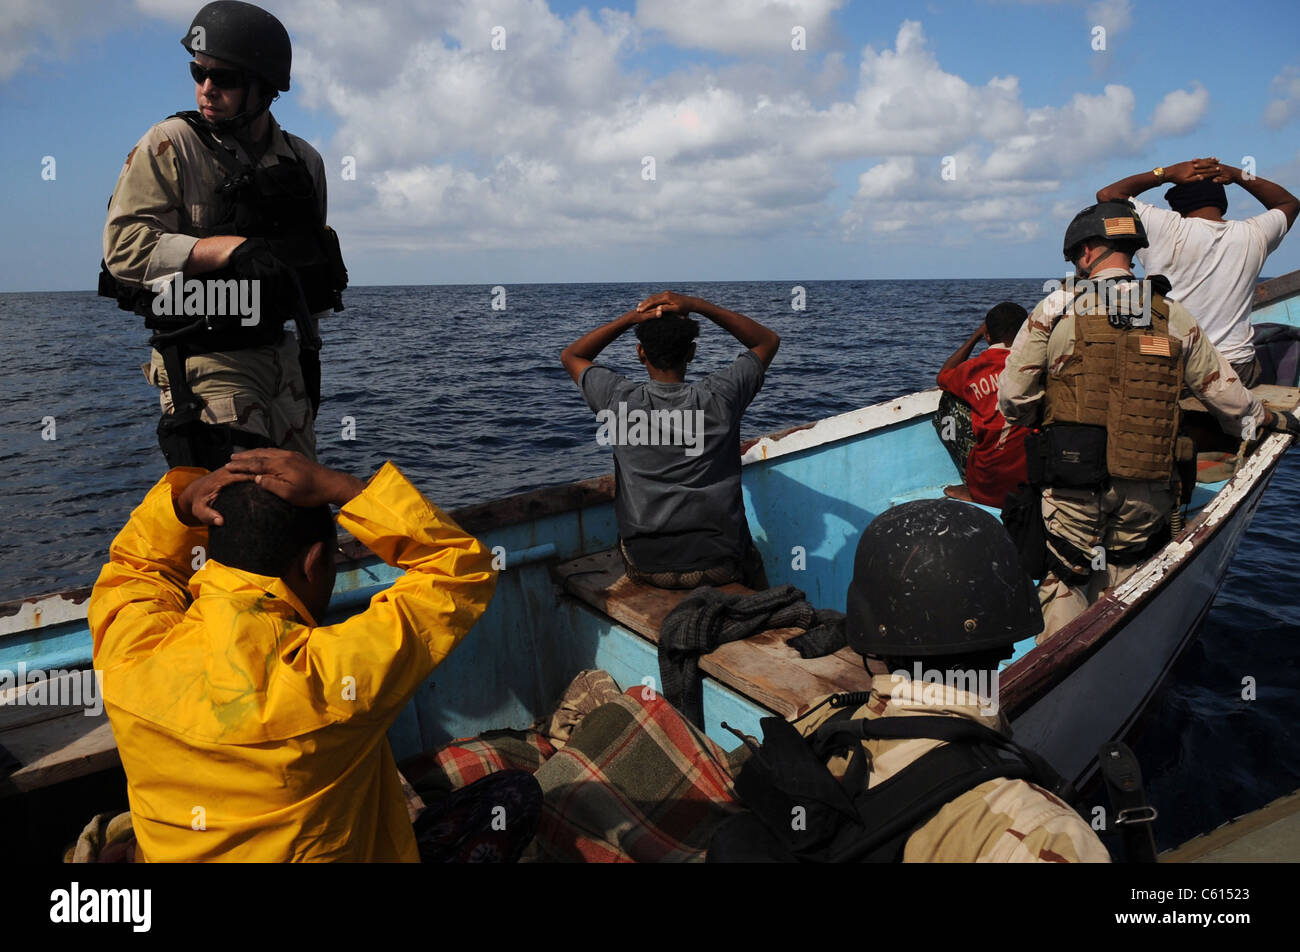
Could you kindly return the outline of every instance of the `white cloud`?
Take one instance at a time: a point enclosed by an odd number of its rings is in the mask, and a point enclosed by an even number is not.
[[[996,77],[984,86],[972,86],[959,76],[944,71],[927,45],[920,23],[908,20],[900,26],[893,49],[864,49],[859,67],[858,88],[851,102],[835,102],[825,109],[813,112],[805,109],[792,133],[801,139],[801,152],[822,159],[830,159],[895,154],[945,154],[974,137],[993,137],[1011,134],[1024,123],[1024,110],[1019,98],[1018,81],[1013,77]]]
[[[343,155],[355,156],[356,179],[330,181],[331,219],[349,245],[407,251],[609,247],[726,236],[799,238],[822,233],[910,240],[940,232],[950,244],[981,236],[1019,242],[1032,237],[1064,181],[1121,152],[1137,153],[1157,135],[1175,135],[1192,128],[1204,113],[1209,95],[1200,85],[1167,93],[1145,127],[1135,119],[1135,95],[1116,83],[1056,105],[1027,107],[1016,75],[996,76],[979,85],[943,67],[918,21],[902,21],[891,46],[863,48],[852,61],[837,53],[782,59],[746,57],[719,69],[692,62],[649,78],[629,63],[658,39],[726,51],[755,52],[778,25],[786,38],[795,12],[810,32],[828,27],[840,0],[788,3],[690,5],[674,0],[642,0],[634,14],[609,10],[560,15],[543,0],[496,0],[490,9],[471,0],[427,4],[416,0],[286,0],[268,4],[294,38],[292,101],[336,116],[336,131],[322,149],[332,170]],[[136,0],[137,12],[174,21],[179,38],[198,0]],[[854,194],[840,199],[835,178],[849,162],[858,174]],[[1123,28],[1127,5],[1117,4],[1106,15]],[[944,156],[955,158],[956,180],[941,177]],[[491,48],[496,26],[505,29],[506,50]],[[642,176],[646,155],[654,158],[654,180]],[[673,32],[689,22],[693,39]]]
[[[357,156],[359,180],[330,194],[341,223],[399,247],[523,247],[667,241],[681,235],[809,234],[835,223],[847,238],[884,233],[910,238],[947,223],[955,235],[988,234],[1021,241],[1035,234],[1043,197],[1060,188],[1061,179],[1121,150],[1138,151],[1156,131],[1186,124],[1206,99],[1202,88],[1165,97],[1150,128],[1137,125],[1133,91],[1111,84],[1099,94],[1077,94],[1062,106],[1025,108],[1016,76],[996,77],[979,86],[943,69],[917,21],[902,22],[892,48],[862,50],[853,91],[816,106],[798,79],[779,81],[759,65],[716,71],[690,66],[649,81],[628,74],[622,60],[645,41],[639,23],[622,14],[556,16],[543,3],[508,2],[488,19],[465,4],[444,6],[439,32],[415,31],[384,59],[393,65],[386,80],[352,80],[358,59],[367,78],[365,49],[325,58],[310,43],[302,58],[303,87],[341,117],[335,149]],[[839,162],[868,160],[848,207],[828,204]],[[492,53],[486,39],[493,19],[510,24],[509,52]],[[950,183],[940,177],[940,158],[954,155],[960,176]],[[655,159],[655,180],[641,176],[645,156]]]
[[[1264,119],[1266,125],[1276,128],[1286,124],[1300,114],[1300,66],[1288,65],[1272,80],[1271,87],[1276,98],[1270,100],[1265,110]]]
[[[0,82],[8,81],[33,59],[49,56],[67,58],[78,42],[87,36],[106,33],[120,24],[127,9],[124,0],[60,0],[56,3],[45,0],[6,0],[0,7]]]
[[[1028,110],[1018,132],[991,142],[971,142],[951,153],[950,179],[941,161],[888,160],[860,175],[858,191],[840,221],[846,237],[885,231],[899,237],[919,237],[937,226],[947,226],[953,235],[994,237],[1009,242],[1030,240],[1039,233],[1039,223],[1045,216],[1042,199],[1060,188],[1062,176],[1082,170],[1114,152],[1114,142],[1125,142],[1131,150],[1147,137],[1133,123],[1134,96],[1126,87],[1111,85],[1098,96],[1077,94],[1064,106]]]
[[[1128,30],[1132,23],[1132,10],[1129,0],[1098,0],[1087,7],[1086,18],[1090,26],[1101,26],[1105,28],[1108,41]]]
[[[1189,133],[1197,126],[1208,110],[1209,98],[1208,90],[1199,83],[1194,83],[1191,90],[1173,90],[1166,94],[1157,107],[1153,115],[1150,132],[1152,136],[1180,136]]]
[[[732,54],[763,53],[768,54],[792,50],[792,29],[803,27],[807,51],[813,51],[829,36],[832,13],[844,5],[845,0],[710,0],[706,4],[696,0],[637,0],[636,21],[641,28],[660,32],[674,45],[685,48],[714,50]]]
[[[1120,45],[1120,39],[1129,29],[1132,24],[1132,11],[1129,0],[1096,0],[1085,8],[1085,21],[1088,31],[1088,41],[1093,52],[1091,58],[1093,75],[1099,78],[1107,74],[1115,63],[1113,54]]]

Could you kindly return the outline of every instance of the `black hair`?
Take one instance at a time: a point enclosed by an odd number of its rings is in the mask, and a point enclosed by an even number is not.
[[[987,312],[985,321],[988,332],[993,341],[1006,344],[1011,344],[1028,315],[1026,311],[1020,304],[1005,301],[996,305]]]
[[[220,491],[212,506],[223,516],[223,525],[210,527],[208,557],[232,567],[262,575],[282,578],[300,552],[318,541],[334,546],[337,534],[329,505],[307,508],[293,506],[278,496],[249,481],[229,484]]]
[[[635,334],[642,345],[648,362],[657,369],[667,371],[685,371],[692,344],[699,335],[700,327],[698,322],[690,318],[671,315],[666,315],[644,321],[636,325]]]
[[[1183,215],[1204,207],[1218,207],[1221,216],[1227,212],[1228,202],[1224,185],[1210,180],[1199,180],[1193,182],[1176,185],[1168,190],[1164,196],[1171,209]]]

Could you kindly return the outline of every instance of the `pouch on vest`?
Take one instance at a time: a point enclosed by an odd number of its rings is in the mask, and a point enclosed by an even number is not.
[[[1041,491],[1038,485],[1033,483],[1021,483],[1013,493],[1008,494],[1001,516],[1003,524],[1016,547],[1020,562],[1028,577],[1036,582],[1046,574],[1048,557],[1047,534],[1042,515]]]
[[[737,795],[752,812],[738,814],[724,821],[711,839],[707,855],[711,862],[798,861],[800,854],[831,850],[841,832],[858,824],[858,816],[851,797],[815,755],[810,745],[791,724],[778,716],[760,719],[764,742],[745,763],[735,781]]]
[[[1055,488],[1096,488],[1102,485],[1109,474],[1107,467],[1107,430],[1103,427],[1083,424],[1055,423],[1042,429],[1045,441],[1044,462],[1045,470],[1043,484]]]

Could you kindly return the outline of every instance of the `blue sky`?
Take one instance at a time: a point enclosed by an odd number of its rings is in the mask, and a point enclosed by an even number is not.
[[[265,3],[285,22],[295,43],[294,86],[272,109],[282,125],[318,146],[330,175],[331,220],[341,236],[354,284],[482,283],[1044,276],[1063,273],[1058,240],[1067,220],[1102,185],[1127,174],[1207,153],[1237,165],[1250,154],[1260,174],[1300,193],[1300,5],[1288,3],[1023,2],[910,3],[646,0],[600,6],[544,0],[428,3]],[[9,227],[0,238],[0,291],[93,288],[105,208],[124,156],[152,123],[194,103],[179,38],[198,4],[173,0],[67,0],[9,4],[0,16],[0,172]],[[1266,275],[1300,268],[1300,238],[1290,237],[1266,265]],[[1233,187],[1229,218],[1258,214],[1257,201]],[[491,27],[506,27],[507,50],[490,50]],[[807,50],[789,48],[794,26],[806,30]],[[339,175],[344,156],[357,160],[355,182]],[[958,179],[941,179],[943,157],[952,156]],[[1096,26],[1106,27],[1106,50],[1091,49]],[[54,181],[40,177],[45,155],[56,159]],[[643,178],[644,157],[655,157],[655,180]]]

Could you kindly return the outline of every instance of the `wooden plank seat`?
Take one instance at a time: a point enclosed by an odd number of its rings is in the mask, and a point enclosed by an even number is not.
[[[860,656],[847,647],[829,656],[805,660],[785,641],[801,633],[796,628],[766,630],[750,638],[725,644],[699,660],[700,670],[769,710],[788,718],[799,716],[831,692],[870,690],[872,676],[864,669]],[[684,590],[667,590],[639,584],[627,578],[619,552],[611,550],[588,555],[557,566],[554,573],[563,590],[657,645],[664,618],[690,593]],[[751,595],[754,590],[735,583],[718,587],[723,592]]]
[[[87,717],[79,709],[19,725],[0,731],[0,743],[21,765],[16,771],[0,778],[0,799],[42,788],[118,766],[120,761],[110,723],[105,715]]]

